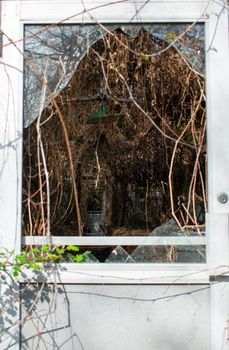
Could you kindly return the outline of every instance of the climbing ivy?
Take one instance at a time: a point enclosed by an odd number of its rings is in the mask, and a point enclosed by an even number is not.
[[[33,270],[40,270],[46,264],[58,263],[63,262],[72,262],[79,263],[87,261],[87,257],[90,252],[88,251],[81,253],[79,247],[74,245],[70,245],[62,247],[54,247],[50,245],[44,245],[40,247],[32,247],[28,249],[21,251],[20,254],[15,254],[14,250],[9,251],[3,248],[0,252],[0,271],[10,273],[14,277],[19,277],[22,271],[22,268],[27,268]]]

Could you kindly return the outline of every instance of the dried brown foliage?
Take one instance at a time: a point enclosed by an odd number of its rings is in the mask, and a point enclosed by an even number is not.
[[[174,216],[182,228],[191,226],[200,227],[204,222],[203,214],[206,208],[205,193],[205,164],[206,160],[204,79],[195,72],[175,49],[171,48],[160,54],[167,44],[153,38],[143,30],[137,38],[131,38],[119,31],[107,35],[93,46],[82,61],[69,84],[56,99],[67,128],[79,197],[82,228],[87,231],[87,210],[103,210],[103,229],[108,234],[120,227],[135,229],[147,230],[159,225]],[[55,107],[51,103],[43,112],[40,129],[49,175],[51,210],[50,224],[52,234],[77,234],[77,220],[74,210],[72,180],[69,168],[69,159],[62,126],[57,115]],[[37,131],[35,122],[25,133],[24,154],[24,205],[23,209],[24,233],[43,234],[47,229],[42,220],[37,153]],[[41,163],[44,205],[48,201],[45,184],[44,164]],[[151,57],[147,55],[157,53]]]

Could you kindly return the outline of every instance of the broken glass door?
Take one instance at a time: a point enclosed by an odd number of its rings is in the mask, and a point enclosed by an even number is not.
[[[90,251],[88,262],[205,262],[205,245],[179,245],[173,244],[153,246],[131,243],[131,239],[149,237],[205,237],[205,213],[207,209],[205,170],[206,166],[206,126],[204,60],[204,25],[200,23],[194,25],[185,24],[77,25],[63,25],[46,27],[41,25],[25,25],[25,56],[24,115],[23,232],[24,236],[33,235],[102,237],[120,237],[129,237],[130,244],[106,247],[102,244],[95,247],[82,247]]]

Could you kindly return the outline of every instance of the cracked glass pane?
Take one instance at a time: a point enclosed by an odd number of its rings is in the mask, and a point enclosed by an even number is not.
[[[111,253],[105,261],[107,263],[132,263],[136,262],[134,260],[131,256],[123,247],[119,246],[118,246],[114,249],[113,249]]]
[[[205,214],[207,210],[206,179],[206,113],[204,65],[204,24],[176,24],[61,25],[55,26],[25,25],[25,55],[24,112],[23,227],[23,235],[36,235],[104,237],[201,237],[205,237]],[[104,255],[102,262],[166,262],[170,253],[174,262],[202,262],[205,258],[205,246],[156,247],[140,245],[130,252],[120,245]],[[98,248],[92,248],[92,254],[99,260],[94,252]]]
[[[175,263],[204,263],[206,260],[206,251],[204,245],[197,245],[193,246],[189,245],[179,245],[181,246],[175,245],[160,245],[154,246],[150,245],[128,246],[116,246],[115,248],[110,246],[104,247],[81,247],[82,252],[85,251],[91,251],[85,255],[84,263],[109,263],[113,264],[126,263],[168,263],[166,264]]]
[[[204,73],[204,24],[198,24],[192,26],[185,24],[160,24],[136,25],[132,24],[130,25],[61,25],[57,26],[29,25],[25,26],[25,56],[26,54],[25,67],[24,104],[24,126],[27,127],[37,118],[42,109],[46,107],[50,99],[48,95],[52,94],[56,95],[68,84],[75,72],[79,64],[88,52],[90,47],[110,32],[114,32],[118,28],[124,33],[132,38],[136,38],[141,30],[145,30],[153,37],[172,45],[189,63],[195,69],[200,73]],[[44,79],[46,80],[50,91],[45,91],[45,96],[43,100]],[[160,43],[157,48],[160,50]]]

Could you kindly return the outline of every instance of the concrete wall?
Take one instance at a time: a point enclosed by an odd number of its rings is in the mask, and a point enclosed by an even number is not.
[[[22,328],[21,349],[26,349],[99,350],[210,350],[209,285],[149,285],[145,286],[131,285],[51,285],[48,293],[47,287],[31,286],[29,291],[22,292],[22,319],[28,317]],[[27,315],[28,310],[33,308],[33,301],[38,297],[37,309]],[[32,314],[33,320],[29,320]]]

